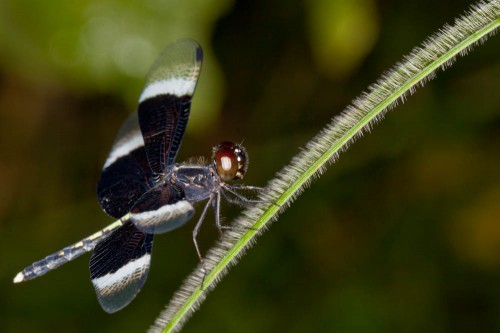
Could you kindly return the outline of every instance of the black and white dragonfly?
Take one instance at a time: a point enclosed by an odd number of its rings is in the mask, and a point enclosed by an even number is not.
[[[220,232],[223,228],[219,218],[221,196],[232,202],[243,204],[258,201],[247,199],[236,191],[242,189],[259,189],[255,187],[226,183],[230,181],[242,179],[246,171],[248,159],[245,149],[240,145],[230,142],[222,142],[213,149],[212,164],[197,164],[193,163],[177,164],[175,160],[188,122],[192,97],[200,74],[202,62],[202,49],[195,41],[183,40],[169,46],[162,52],[148,74],[145,87],[139,99],[138,112],[130,116],[119,131],[108,158],[105,162],[97,188],[98,200],[104,212],[118,220],[100,231],[41,260],[34,263],[16,275],[13,282],[17,283],[36,278],[89,251],[93,251],[90,261],[90,276],[102,308],[109,313],[116,312],[130,303],[144,284],[149,270],[154,234],[167,232],[183,225],[194,215],[193,203],[208,200],[193,231],[193,239],[198,256],[204,264],[196,239],[201,224],[209,208],[214,207],[216,224]]]

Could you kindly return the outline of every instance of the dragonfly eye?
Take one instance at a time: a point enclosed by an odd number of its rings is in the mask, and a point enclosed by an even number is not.
[[[239,180],[243,178],[247,168],[248,159],[246,151],[243,147],[231,142],[223,142],[213,148],[213,160],[218,176],[224,181]]]

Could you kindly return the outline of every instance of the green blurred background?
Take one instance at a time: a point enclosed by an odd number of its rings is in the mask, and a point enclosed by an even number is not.
[[[209,157],[212,145],[224,139],[244,141],[252,160],[245,183],[264,186],[326,123],[386,70],[429,35],[467,9],[471,2],[459,0],[377,1],[369,0],[193,1],[130,0],[25,1],[3,0],[0,6],[0,332],[145,332],[189,272],[199,263],[191,240],[192,224],[156,238],[150,278],[133,304],[113,316],[101,311],[89,279],[87,255],[39,279],[20,285],[12,285],[12,278],[23,267],[100,229],[111,221],[98,207],[94,187],[114,137],[123,119],[134,110],[146,70],[163,47],[175,39],[189,37],[200,41],[205,51],[204,67],[179,161],[195,155]],[[185,327],[184,332],[500,332],[500,43],[498,35],[472,52],[392,112],[370,134],[359,140],[309,188],[279,219],[220,284]],[[199,240],[203,249],[209,249],[218,235],[211,218],[205,224]],[[223,215],[229,222],[240,209],[223,205]]]

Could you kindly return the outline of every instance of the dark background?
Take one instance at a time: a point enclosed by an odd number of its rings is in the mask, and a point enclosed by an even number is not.
[[[260,1],[24,1],[4,0],[0,6],[0,332],[144,332],[198,261],[191,239],[193,223],[156,239],[149,280],[132,305],[111,316],[99,309],[89,277],[87,255],[39,279],[18,286],[11,283],[16,273],[27,265],[102,228],[112,220],[102,213],[96,201],[95,186],[115,134],[124,118],[134,110],[147,69],[162,48],[175,39],[189,37],[200,41],[205,51],[205,63],[179,161],[195,155],[209,157],[212,146],[222,140],[244,141],[252,161],[244,183],[263,186],[333,117],[413,47],[468,8],[470,1],[372,1],[368,0]],[[500,56],[499,36],[488,40],[393,111],[369,134],[356,142],[340,159],[312,184],[229,273],[185,326],[184,332],[500,332]],[[206,251],[218,236],[210,217],[203,227],[200,243]],[[229,222],[240,209],[223,205],[223,215]]]

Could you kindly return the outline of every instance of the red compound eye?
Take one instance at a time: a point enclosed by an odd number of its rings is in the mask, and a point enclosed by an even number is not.
[[[213,148],[213,159],[217,174],[224,181],[238,180],[243,178],[246,171],[248,158],[247,157],[246,151],[243,147],[231,142],[223,142]]]

